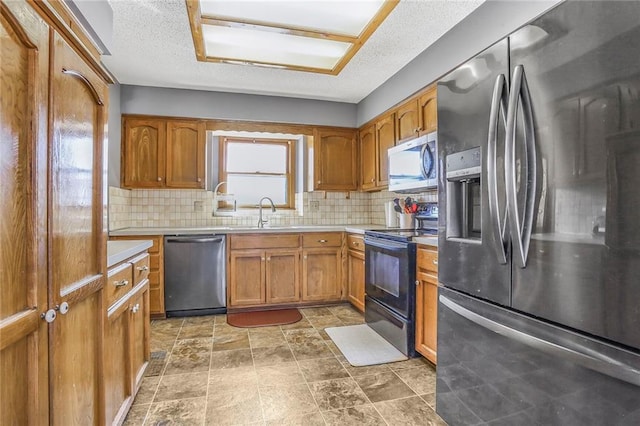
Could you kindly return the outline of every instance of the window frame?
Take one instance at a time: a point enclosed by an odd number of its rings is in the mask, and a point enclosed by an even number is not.
[[[219,182],[228,181],[229,174],[261,176],[286,176],[287,183],[286,196],[287,204],[275,204],[276,207],[282,209],[295,209],[296,147],[296,140],[288,139],[266,138],[259,138],[219,135]],[[227,146],[229,142],[252,144],[258,143],[284,146],[287,150],[287,156],[286,173],[236,173],[227,171]],[[256,199],[256,204],[238,204],[237,208],[258,208]],[[228,203],[224,203],[224,207],[233,207]]]

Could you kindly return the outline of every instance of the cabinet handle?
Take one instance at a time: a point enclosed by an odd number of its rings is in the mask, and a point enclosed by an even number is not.
[[[129,281],[125,279],[126,280],[114,281],[114,286],[117,288],[121,287],[126,286],[129,284]]]
[[[357,247],[358,245],[359,247],[359,243],[357,242],[353,242],[353,245]]]
[[[438,265],[438,260],[436,259],[434,259],[433,262],[434,265]]]
[[[420,285],[420,281],[418,280],[416,280],[415,283],[416,286],[419,286]]]
[[[150,270],[149,269],[149,267],[145,265],[143,266],[135,268],[137,269],[137,270],[142,272]]]
[[[268,261],[270,262],[271,261],[271,257],[268,257],[267,260]]]
[[[158,182],[162,182],[162,179],[159,175],[158,178]]]
[[[322,243],[325,243],[329,241],[325,239],[321,239],[316,242]]]
[[[197,178],[197,182],[201,182],[203,180],[201,178]]]
[[[139,303],[138,303],[131,308],[132,313],[134,313],[134,314],[138,312],[140,307]]]
[[[304,255],[303,258],[304,259],[306,260],[307,259],[307,255]]]
[[[261,257],[261,261],[265,261],[265,258],[263,257]]]

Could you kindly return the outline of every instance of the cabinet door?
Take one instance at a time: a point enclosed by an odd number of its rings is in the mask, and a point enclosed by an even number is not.
[[[130,337],[128,346],[130,350],[131,387],[135,396],[135,394],[141,383],[145,369],[150,359],[150,320],[149,297],[149,286],[147,281],[139,287],[140,289],[131,299],[129,306],[129,312],[130,318],[129,327],[129,335]]]
[[[109,312],[105,325],[105,347],[109,349],[104,354],[105,413],[106,425],[117,424],[124,406],[132,401],[128,401],[132,396],[130,358],[129,335],[129,304],[127,303]]]
[[[266,289],[267,293],[266,300],[267,303],[275,303],[298,302],[300,298],[299,260],[300,256],[298,250],[275,250],[266,252]]]
[[[319,190],[333,190],[348,191],[357,189],[357,152],[356,135],[355,131],[335,130],[315,130],[314,135],[314,189]]]
[[[437,93],[436,86],[435,85],[419,97],[419,108],[421,124],[422,124],[420,134],[430,133],[437,130]]]
[[[61,305],[60,314],[50,327],[50,364],[51,372],[50,376],[52,424],[96,424],[104,417],[101,386],[103,343],[103,320],[104,314],[103,287],[106,274],[106,235],[103,220],[105,206],[102,192],[104,131],[107,117],[107,86],[57,33],[53,39],[54,48],[51,75],[51,119],[49,211],[49,263],[52,305]],[[63,304],[68,304],[68,312],[64,314]]]
[[[124,121],[122,155],[122,186],[128,188],[159,188],[164,187],[165,169],[166,125],[165,121],[160,119],[142,119],[126,118]]]
[[[25,2],[0,2],[0,85],[2,93],[0,99],[0,223],[0,339],[0,425],[48,424],[47,345],[47,323],[39,318],[40,313],[47,310],[46,242],[47,138],[48,45],[49,28]]]
[[[193,188],[197,189],[204,188],[205,160],[205,143],[206,131],[204,122],[194,121],[168,121],[167,127],[166,166],[167,173],[166,178],[166,186],[173,188]]]
[[[303,251],[303,289],[302,301],[320,301],[339,300],[342,296],[341,273],[342,260],[341,259],[341,250],[334,248],[329,248],[325,249],[308,249]]]
[[[364,313],[365,281],[365,258],[363,252],[354,250],[348,250],[348,260],[347,264],[348,270],[348,300],[354,307]]]
[[[396,118],[397,140],[400,141],[408,139],[417,136],[418,133],[422,124],[420,118],[418,100],[414,98],[396,109]]]
[[[230,256],[229,289],[230,307],[265,304],[265,251],[252,250],[242,251],[232,251]]]
[[[360,179],[362,190],[369,190],[376,187],[376,173],[378,161],[376,147],[376,138],[375,125],[372,125],[361,130],[359,134],[360,146]]]
[[[389,172],[388,161],[388,149],[395,146],[395,114],[390,114],[376,122],[376,137],[378,161],[376,177],[377,185],[378,188],[388,186],[388,176]]]
[[[416,350],[429,360],[435,364],[437,363],[437,306],[438,302],[437,297],[437,277],[420,271],[417,275],[416,302]]]

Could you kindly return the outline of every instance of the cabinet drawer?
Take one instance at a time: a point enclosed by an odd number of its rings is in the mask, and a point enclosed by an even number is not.
[[[352,250],[359,251],[364,251],[364,238],[362,235],[350,234],[347,237],[348,248]]]
[[[133,268],[133,286],[135,286],[141,282],[148,277],[150,270],[150,256],[146,253],[133,259],[130,262]]]
[[[308,233],[302,234],[303,246],[304,248],[313,247],[338,247],[342,245],[342,233],[336,232],[331,233]]]
[[[230,248],[233,250],[239,249],[284,248],[295,248],[299,247],[299,234],[295,233],[289,234],[268,234],[230,235]]]
[[[115,302],[133,288],[133,269],[131,263],[125,263],[109,271],[107,282],[105,288],[107,302],[107,306],[111,306]]]
[[[437,274],[438,270],[438,255],[436,251],[423,249],[424,248],[418,248],[417,253],[417,267],[420,269],[433,272]]]

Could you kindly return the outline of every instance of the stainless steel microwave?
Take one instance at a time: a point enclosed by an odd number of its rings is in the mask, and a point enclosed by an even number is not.
[[[388,149],[389,181],[389,190],[395,192],[403,192],[414,193],[429,189],[437,188],[437,132],[432,132]]]

